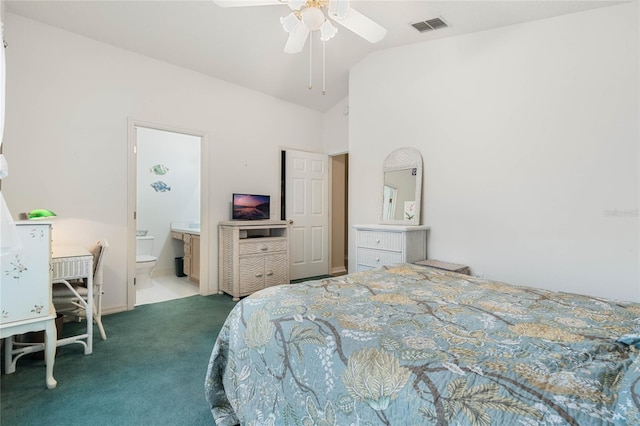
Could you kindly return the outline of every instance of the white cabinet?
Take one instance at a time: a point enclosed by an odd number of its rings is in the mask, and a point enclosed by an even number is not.
[[[24,320],[55,315],[55,310],[51,303],[51,274],[50,270],[51,258],[51,225],[47,223],[25,222],[16,223],[18,235],[22,246],[21,250],[15,250],[2,257],[1,263],[0,290],[0,305],[2,312],[0,319],[0,324],[4,324]]]
[[[356,253],[357,263],[356,271],[362,271],[396,263],[412,263],[427,258],[427,233],[430,227],[424,226],[369,225],[355,225],[354,227],[357,231],[357,249]]]
[[[219,223],[219,290],[232,295],[234,300],[270,286],[289,283],[289,249],[288,226],[285,221],[225,221]]]
[[[0,267],[0,338],[6,338],[4,343],[5,361],[4,374],[14,373],[16,366],[16,362],[22,355],[40,350],[45,349],[47,388],[53,388],[57,385],[53,375],[53,368],[57,335],[54,322],[56,313],[52,303],[51,284],[51,223],[20,222],[16,224],[20,245],[1,258]],[[12,336],[29,332],[45,330],[45,344],[38,344],[14,349]]]

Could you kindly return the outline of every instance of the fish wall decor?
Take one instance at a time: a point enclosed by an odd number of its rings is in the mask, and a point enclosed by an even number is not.
[[[166,192],[171,190],[171,187],[169,186],[165,183],[161,181],[157,181],[149,185],[157,192]]]
[[[159,164],[155,165],[150,168],[150,172],[157,175],[165,175],[169,170],[170,169],[166,166],[162,164]]]

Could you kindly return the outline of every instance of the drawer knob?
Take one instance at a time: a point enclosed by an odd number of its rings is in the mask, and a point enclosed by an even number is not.
[[[267,246],[263,246],[259,249],[263,251],[269,250],[268,249],[268,247]]]
[[[378,239],[376,239],[376,243],[379,244],[380,242],[380,240]]]
[[[256,272],[255,277],[259,278],[263,276],[262,273],[257,273]]]
[[[273,276],[273,270],[272,272],[271,270],[267,272],[266,275],[267,276]]]
[[[376,258],[376,262],[379,263],[380,261],[380,259],[378,258]]]

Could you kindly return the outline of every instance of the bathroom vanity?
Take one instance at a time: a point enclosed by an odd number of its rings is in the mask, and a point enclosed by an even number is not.
[[[200,228],[186,224],[182,225],[178,223],[172,223],[171,228],[171,237],[182,241],[183,243],[184,254],[183,273],[188,276],[190,281],[196,284],[199,284],[200,274]]]

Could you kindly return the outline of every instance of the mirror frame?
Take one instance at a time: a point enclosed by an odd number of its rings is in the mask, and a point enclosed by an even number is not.
[[[420,225],[421,204],[422,184],[422,157],[419,151],[414,148],[408,147],[403,147],[392,151],[385,159],[383,165],[382,186],[380,204],[380,223],[390,225]],[[413,219],[406,220],[384,219],[384,189],[385,173],[389,171],[396,171],[409,169],[416,168],[416,179],[415,194],[416,210]]]

